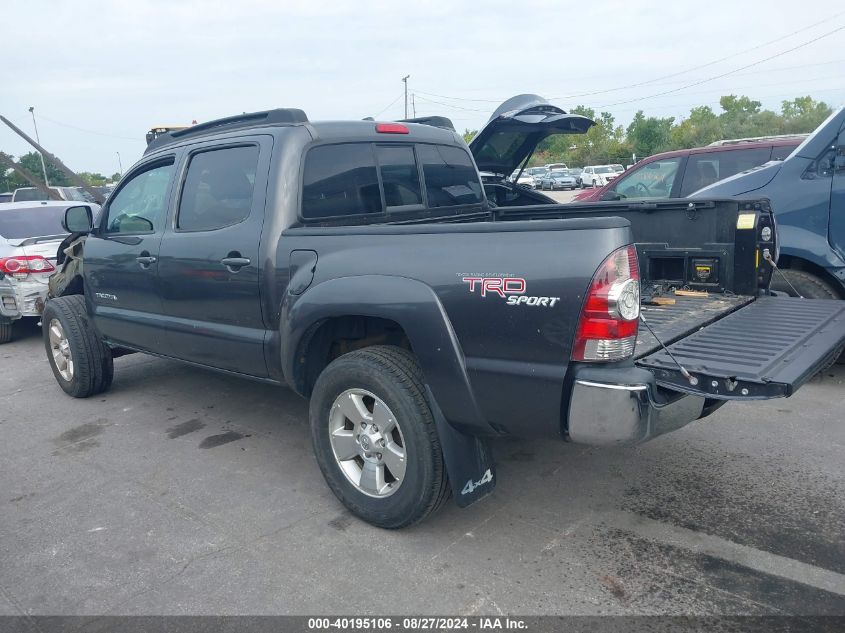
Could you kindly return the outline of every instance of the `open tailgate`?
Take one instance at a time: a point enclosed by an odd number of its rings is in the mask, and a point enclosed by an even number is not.
[[[845,301],[766,296],[667,346],[672,356],[692,374],[691,381],[683,376],[677,364],[663,348],[636,361],[638,365],[652,371],[659,385],[674,390],[723,400],[766,399],[791,396],[797,389],[838,353],[845,342]]]

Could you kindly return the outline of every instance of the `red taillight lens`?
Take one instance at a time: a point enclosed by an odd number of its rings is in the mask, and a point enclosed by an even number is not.
[[[55,271],[55,266],[42,256],[16,256],[18,257],[0,258],[0,272],[11,275],[17,278],[22,278],[31,273],[43,273]]]
[[[626,246],[612,253],[601,265],[594,276],[587,295],[579,322],[572,354],[572,361],[609,361],[620,360],[630,357],[633,353],[637,338],[640,300],[637,255],[635,246]]]
[[[397,123],[376,123],[376,132],[379,133],[402,134],[409,134],[409,129],[404,125]]]

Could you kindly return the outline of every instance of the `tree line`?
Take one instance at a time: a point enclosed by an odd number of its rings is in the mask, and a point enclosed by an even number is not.
[[[13,170],[4,171],[0,167],[0,192],[11,192],[18,188],[33,186]],[[41,159],[37,152],[32,151],[17,158],[17,163],[43,182],[43,173]],[[51,186],[75,186],[57,166],[45,158],[45,163],[48,181]],[[90,186],[100,186],[110,182],[116,182],[120,177],[120,173],[115,173],[108,177],[96,172],[76,172]],[[15,161],[13,156],[0,152],[2,156],[8,160]]]
[[[660,152],[704,146],[715,141],[726,139],[791,134],[803,134],[811,132],[831,114],[831,107],[808,96],[782,101],[780,112],[762,109],[762,103],[745,96],[726,95],[720,98],[720,112],[715,112],[709,105],[692,108],[689,115],[676,121],[675,117],[646,116],[643,110],[638,111],[628,126],[618,125],[612,113],[603,111],[597,115],[594,109],[578,105],[570,111],[593,119],[596,123],[585,135],[553,135],[541,143],[530,162],[534,165],[562,162],[574,166],[597,164],[632,164],[635,155],[638,160]],[[475,136],[475,131],[465,130],[464,137],[468,140]]]

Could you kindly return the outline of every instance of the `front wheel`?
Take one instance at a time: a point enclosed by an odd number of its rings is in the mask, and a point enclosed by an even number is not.
[[[6,323],[0,323],[0,344],[8,343],[12,340],[13,336],[13,327],[11,321]]]
[[[318,464],[327,483],[339,500],[355,515],[376,526],[393,529],[409,526],[421,520],[438,508],[449,495],[449,486],[445,465],[432,413],[425,396],[422,373],[413,355],[401,348],[389,346],[375,346],[342,355],[328,365],[318,378],[311,397],[310,414],[312,441]]]
[[[42,315],[43,340],[51,368],[58,383],[65,392],[73,397],[84,398],[106,391],[110,387],[113,377],[113,358],[110,350],[93,327],[86,313],[84,297],[79,294],[48,300]]]

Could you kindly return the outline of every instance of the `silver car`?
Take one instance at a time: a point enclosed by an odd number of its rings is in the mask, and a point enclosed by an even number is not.
[[[62,227],[62,220],[66,209],[77,202],[16,202],[0,205],[0,343],[6,343],[12,339],[12,322],[25,317],[39,318],[47,296],[49,276],[55,271],[58,247],[67,234]]]

